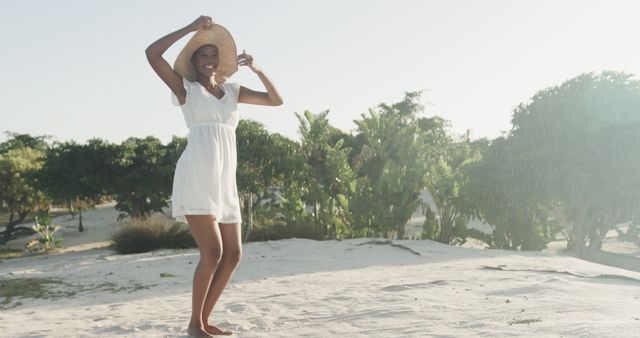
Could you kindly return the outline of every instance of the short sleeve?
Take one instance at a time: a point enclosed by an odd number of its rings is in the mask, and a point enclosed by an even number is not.
[[[234,82],[235,83],[229,83],[228,87],[232,89],[231,90],[235,98],[235,101],[238,102],[240,86],[239,84]]]
[[[183,84],[186,91],[185,105],[187,101],[188,103],[189,96],[190,98],[191,86],[191,82],[183,78]],[[181,106],[177,97],[173,92],[172,90],[171,93],[171,102],[176,106]]]

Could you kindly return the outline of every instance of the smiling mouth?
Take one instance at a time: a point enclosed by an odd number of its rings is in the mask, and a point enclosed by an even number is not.
[[[213,70],[216,68],[214,65],[204,65],[205,70],[206,69]]]

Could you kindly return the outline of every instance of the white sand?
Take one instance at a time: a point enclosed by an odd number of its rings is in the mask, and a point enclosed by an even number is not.
[[[430,241],[393,241],[419,252],[421,256],[391,245],[357,245],[371,239],[337,241],[290,240],[245,244],[242,261],[212,316],[213,323],[234,331],[237,337],[506,337],[516,336],[539,337],[640,337],[640,273],[614,268],[560,255],[451,247]],[[117,255],[112,250],[103,248],[44,256],[13,259],[0,264],[0,278],[35,277],[59,277],[69,284],[56,286],[56,290],[79,292],[75,295],[54,300],[17,298],[0,310],[0,336],[5,337],[186,337],[185,330],[190,314],[192,276],[198,257],[197,249],[167,250],[131,255]],[[160,273],[169,273],[176,276],[161,278]],[[86,224],[91,234],[92,222]]]

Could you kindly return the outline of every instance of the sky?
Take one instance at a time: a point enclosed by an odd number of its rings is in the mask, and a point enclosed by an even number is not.
[[[73,1],[3,0],[0,4],[0,63],[3,75],[0,84],[0,142],[7,139],[5,131],[53,136],[51,140],[85,142],[93,137],[119,143],[129,137],[156,137],[166,144],[174,136],[186,137],[188,131],[181,110],[170,103],[170,91],[151,69],[143,52],[151,42],[188,24],[201,15],[208,15],[232,33],[239,51],[246,50],[272,80],[286,102],[278,108],[239,104],[240,117],[262,122],[268,131],[299,140],[298,121],[294,113],[329,111],[330,123],[348,133],[357,130],[354,122],[380,103],[390,104],[402,100],[406,91],[423,91],[421,98],[426,110],[420,116],[441,116],[451,122],[451,133],[461,134],[469,130],[472,138],[494,138],[509,130],[512,110],[520,103],[526,103],[536,92],[584,73],[617,70],[640,76],[640,3],[633,1],[505,0],[461,1],[393,0],[360,0],[180,1],[147,0]],[[255,90],[265,90],[256,75],[244,66],[228,80]],[[173,45],[164,55],[171,65],[190,34]]]

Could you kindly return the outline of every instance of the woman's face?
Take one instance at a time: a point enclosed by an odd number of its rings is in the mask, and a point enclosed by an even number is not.
[[[214,74],[218,67],[219,59],[219,55],[218,48],[214,45],[204,45],[199,48],[193,53],[191,61],[195,68],[198,73],[205,77],[210,78]]]

